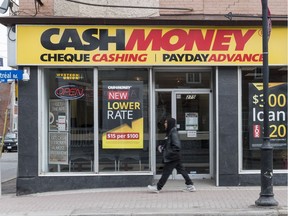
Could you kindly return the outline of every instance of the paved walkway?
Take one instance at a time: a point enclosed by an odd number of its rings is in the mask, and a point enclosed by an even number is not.
[[[183,185],[183,181],[169,180],[167,184],[159,194],[149,193],[146,188],[141,187],[133,188],[97,189],[54,192],[42,193],[15,197],[15,194],[4,194],[0,199],[0,216],[69,216],[90,216],[94,215],[99,216],[109,215],[126,216],[130,215],[141,216],[153,215],[166,216],[170,215],[177,216],[195,215],[200,216],[219,215],[233,215],[254,216],[252,215],[270,216],[279,215],[284,216],[288,215],[287,200],[287,187],[281,186],[274,186],[275,199],[279,202],[279,206],[275,207],[259,207],[255,206],[255,202],[259,197],[260,187],[215,187],[211,181],[203,180],[194,180],[197,192],[182,192]]]

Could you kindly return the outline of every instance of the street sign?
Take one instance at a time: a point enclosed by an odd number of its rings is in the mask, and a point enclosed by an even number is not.
[[[0,83],[7,83],[8,81],[21,80],[23,79],[23,70],[0,70]]]

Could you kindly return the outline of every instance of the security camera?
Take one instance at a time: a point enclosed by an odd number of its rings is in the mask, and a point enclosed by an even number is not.
[[[9,0],[0,0],[0,14],[5,14],[7,12],[8,8],[13,6],[13,3]]]
[[[28,67],[24,67],[23,71],[23,75],[22,80],[25,81],[29,81],[30,79],[30,68]]]

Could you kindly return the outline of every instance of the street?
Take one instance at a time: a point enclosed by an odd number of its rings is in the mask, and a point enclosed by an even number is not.
[[[1,175],[1,182],[5,182],[16,178],[17,174],[17,168],[18,154],[19,153],[16,152],[2,153],[2,158],[0,159]]]

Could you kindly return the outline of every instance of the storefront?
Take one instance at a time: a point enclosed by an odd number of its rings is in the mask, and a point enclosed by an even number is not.
[[[63,20],[55,18],[51,25],[47,25],[48,21],[32,25],[32,19],[16,23],[16,65],[21,69],[29,71],[31,80],[19,83],[19,159],[17,185],[17,194],[85,188],[141,186],[145,186],[160,176],[162,167],[161,156],[156,150],[156,146],[164,137],[163,120],[168,117],[176,117],[183,150],[183,162],[192,178],[204,178],[215,179],[215,186],[242,185],[260,185],[260,163],[261,125],[263,121],[261,83],[262,48],[261,25],[246,22],[236,25],[220,22],[192,25],[175,23],[168,25],[158,20],[138,21],[133,20],[123,26],[120,20],[108,21],[79,19],[79,25],[69,25]],[[287,27],[281,22],[273,27],[269,43],[270,49],[270,72],[271,94],[270,99],[271,142],[274,147],[274,185],[287,185],[287,50],[280,47],[287,47]],[[173,171],[172,179],[183,178]]]

